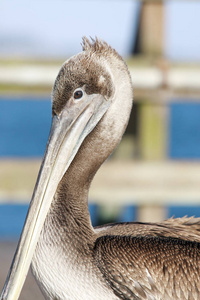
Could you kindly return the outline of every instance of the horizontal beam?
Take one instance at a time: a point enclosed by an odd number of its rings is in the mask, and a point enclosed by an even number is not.
[[[168,205],[172,204],[181,205],[185,205],[200,204],[200,162],[155,161],[151,162],[125,161],[123,162],[109,160],[100,168],[95,177],[91,187],[89,196],[92,202],[100,204],[107,204],[120,205],[125,204],[148,205]],[[0,202],[11,200],[27,202],[30,201],[31,196],[39,168],[40,162],[39,160],[28,161],[24,160],[20,161],[10,161],[0,160]]]
[[[100,202],[124,203],[145,204],[160,204],[164,205],[173,204],[196,204],[200,204],[200,162],[174,162],[170,161],[156,162],[134,162],[110,162],[104,165],[99,171],[94,180],[91,188],[90,197],[96,199]]]
[[[129,67],[133,83],[135,89],[154,89],[165,88],[179,90],[181,89],[188,90],[200,91],[200,67],[177,67],[161,68],[152,66],[146,67],[133,67]],[[0,66],[0,85],[8,85],[35,86],[52,86],[60,68],[60,66],[30,65],[23,65],[21,66]]]

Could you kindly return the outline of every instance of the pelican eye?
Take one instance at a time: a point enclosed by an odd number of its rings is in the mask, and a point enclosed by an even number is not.
[[[83,96],[83,91],[81,90],[75,90],[73,95],[74,99],[81,99]]]

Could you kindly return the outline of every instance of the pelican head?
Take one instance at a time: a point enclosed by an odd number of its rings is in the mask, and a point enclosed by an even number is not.
[[[59,184],[71,166],[76,163],[78,174],[86,177],[89,184],[98,168],[109,155],[120,141],[127,124],[132,104],[132,85],[130,75],[126,65],[122,58],[107,43],[97,40],[89,40],[83,37],[83,51],[69,59],[63,64],[55,81],[52,94],[52,124],[46,149],[37,180],[23,230],[20,239],[1,297],[1,299],[18,299],[21,290],[27,274],[46,217],[50,208]],[[80,162],[84,163],[88,167],[82,168]]]

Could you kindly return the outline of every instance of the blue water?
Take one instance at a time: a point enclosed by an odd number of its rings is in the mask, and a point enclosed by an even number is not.
[[[0,239],[15,239],[19,238],[21,230],[22,230],[25,219],[28,209],[28,205],[20,204],[21,205],[13,204],[1,204],[0,207]]]
[[[20,236],[24,223],[28,209],[28,204],[0,204],[0,240],[17,240]],[[171,217],[173,216],[177,218],[185,216],[185,215],[190,216],[200,217],[200,206],[168,206],[168,212],[167,217]],[[118,222],[127,222],[136,221],[137,217],[136,218],[137,206],[132,205],[122,207],[120,214],[115,221]],[[98,205],[94,204],[90,204],[89,209],[92,221],[93,226],[98,225],[98,221],[100,218],[99,212],[100,212]]]
[[[30,98],[26,99],[0,98],[0,156],[5,157],[39,157],[43,156],[50,128],[51,122],[51,104],[50,99],[44,99]]]
[[[28,97],[23,99],[17,98],[6,98],[0,97],[0,157],[43,157],[51,123],[51,105],[50,98],[32,98]],[[168,140],[168,156],[173,159],[200,159],[200,103],[192,103],[188,98],[188,102],[173,102],[169,107]]]
[[[173,216],[177,218],[179,218],[185,216],[191,217],[192,216],[196,217],[200,217],[200,205],[198,206],[181,205],[173,205],[168,207],[168,217],[172,217]]]
[[[184,103],[178,102],[174,102],[169,107],[170,111],[169,130],[169,157],[175,159],[200,159],[200,103],[194,103],[190,102]]]
[[[121,209],[116,221],[119,222],[131,222],[135,220],[137,220],[137,207],[134,205],[124,205]]]
[[[50,98],[32,98],[28,97],[25,99],[15,98],[6,98],[0,97],[0,158],[5,157],[29,157],[27,158],[43,156],[51,124],[51,105]],[[169,109],[170,113],[169,124],[169,157],[177,159],[200,158],[200,103],[185,103],[177,102],[170,105]],[[18,239],[23,226],[26,215],[28,209],[28,205],[1,204],[0,207],[0,239]],[[174,216],[179,217],[186,215],[200,217],[200,206],[168,206],[168,217]],[[116,221],[120,222],[129,221],[135,221],[137,218],[137,208],[134,206],[124,206],[121,211]],[[97,205],[90,205],[89,207],[93,225],[98,225],[99,215],[99,209]]]
[[[13,240],[18,239],[22,230],[26,216],[28,209],[28,204],[0,204],[0,240]],[[95,204],[89,204],[89,209],[93,226],[96,226],[98,222],[98,206]]]

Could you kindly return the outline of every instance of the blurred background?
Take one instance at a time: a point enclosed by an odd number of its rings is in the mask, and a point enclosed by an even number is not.
[[[169,217],[200,216],[200,45],[199,20],[200,1],[174,1],[95,0],[62,0],[41,1],[9,0],[0,2],[0,262],[1,266],[0,287],[3,285],[24,221],[47,140],[51,122],[51,91],[54,80],[63,62],[69,57],[81,51],[81,40],[83,36],[96,36],[106,41],[122,55],[127,63],[132,77],[134,88],[134,102],[129,124],[121,144],[99,171],[92,185],[90,193],[90,211],[93,223],[95,225],[116,221],[160,221]],[[29,275],[20,299],[43,298]]]

